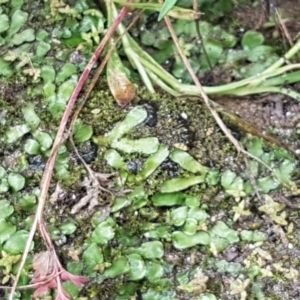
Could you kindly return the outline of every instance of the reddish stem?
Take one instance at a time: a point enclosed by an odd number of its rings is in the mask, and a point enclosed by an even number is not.
[[[53,173],[58,148],[62,140],[63,135],[72,110],[75,103],[91,71],[109,40],[113,35],[119,25],[130,10],[128,7],[123,7],[112,25],[97,48],[79,79],[79,80],[72,94],[65,110],[59,126],[57,134],[52,147],[50,156],[47,163],[41,182],[41,192],[35,218],[31,229],[18,271],[15,278],[9,298],[11,300],[13,300],[14,295],[21,272],[24,267],[25,263],[37,226],[39,226],[40,231],[48,249],[53,249],[55,251],[49,234],[46,229],[43,219],[43,211],[49,188]]]

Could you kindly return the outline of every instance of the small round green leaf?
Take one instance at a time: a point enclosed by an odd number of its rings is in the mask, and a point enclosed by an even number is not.
[[[5,141],[8,143],[12,143],[16,141],[24,135],[30,131],[30,126],[27,124],[23,124],[21,125],[17,125],[8,129],[5,134]]]
[[[22,108],[22,112],[25,120],[28,125],[29,125],[31,129],[35,129],[39,126],[40,122],[40,118],[38,116],[35,112],[34,107],[34,105],[30,103],[29,103],[24,107]]]
[[[14,11],[14,12],[11,19],[11,23],[7,35],[8,33],[8,37],[10,37],[19,31],[22,26],[24,25],[28,18],[28,13],[26,12],[24,12],[19,9],[18,9]]]
[[[9,19],[7,15],[3,14],[1,14],[0,17],[0,33],[6,31],[9,27]]]
[[[74,223],[69,221],[70,222],[66,222],[59,226],[59,230],[60,229],[62,234],[66,235],[70,235],[74,233],[76,231],[77,227]]]
[[[61,83],[63,82],[71,76],[77,73],[77,68],[74,64],[70,63],[66,63],[61,69],[57,75],[56,79],[56,83]]]
[[[3,219],[0,219],[0,245],[4,242],[9,238],[16,232],[16,226],[15,226],[8,222]]]
[[[188,208],[187,206],[183,206],[172,210],[171,213],[171,219],[174,226],[182,226],[187,218]]]
[[[6,171],[1,165],[0,167],[0,179],[1,179],[6,175]]]
[[[237,243],[239,240],[239,233],[236,231],[227,226],[224,222],[218,220],[211,230],[212,233],[222,238],[227,240],[230,244]]]
[[[52,46],[48,43],[41,41],[43,42],[39,42],[36,50],[36,53],[38,57],[43,57],[50,51],[51,47]]]
[[[152,241],[150,242],[146,242],[141,245],[139,249],[139,253],[145,258],[150,259],[156,258],[160,258],[162,257],[164,253],[163,244],[159,241]]]
[[[25,178],[21,175],[17,173],[10,173],[8,177],[8,183],[12,190],[16,192],[22,190],[25,185]]]
[[[263,34],[253,30],[246,31],[242,39],[242,42],[241,42],[244,49],[252,49],[263,44],[264,42],[264,38]]]
[[[139,254],[134,253],[126,256],[129,262],[130,267],[129,276],[129,280],[135,281],[138,280],[142,279],[145,275],[146,274],[146,270],[144,262],[142,258]]]
[[[189,235],[192,235],[196,233],[197,231],[198,223],[196,219],[191,218],[187,218],[185,223],[184,225],[183,232]]]
[[[12,235],[10,237],[5,243],[3,247],[4,251],[5,251],[10,254],[14,255],[18,254],[22,254],[24,251],[25,247],[28,237],[29,233],[27,232],[29,231],[22,230],[18,231]],[[33,249],[34,244],[32,242],[31,249]]]
[[[0,200],[0,219],[3,219],[9,216],[13,213],[14,209],[12,205],[11,205],[9,201],[5,200]]]
[[[96,243],[92,243],[92,244],[88,246],[88,247],[83,253],[83,258],[87,265],[94,267],[95,266],[102,263],[103,261],[103,255],[101,250]]]
[[[32,139],[27,139],[29,140],[26,140],[24,147],[25,152],[31,155],[34,155],[39,154],[40,150],[40,146],[38,142],[37,141]]]
[[[37,130],[32,133],[35,139],[36,139],[40,146],[41,151],[45,151],[49,149],[51,146],[53,142],[53,140],[51,136],[46,132],[44,132]]]
[[[86,141],[90,139],[91,138],[93,134],[93,130],[92,126],[83,124],[82,126],[75,131],[74,139],[77,143],[81,143]]]
[[[115,233],[114,229],[107,221],[100,223],[96,228],[92,234],[92,241],[98,244],[105,244],[114,237]]]
[[[158,280],[162,277],[164,272],[163,268],[159,263],[151,261],[148,261],[146,265],[146,275],[147,279],[151,282],[154,282]]]
[[[221,55],[223,51],[223,49],[222,44],[217,41],[211,40],[207,40],[204,42],[204,46],[209,59],[209,61],[208,63],[207,59],[205,55],[201,55],[200,60],[201,70],[209,70],[210,66],[214,66],[217,64],[218,60]]]
[[[130,267],[127,258],[123,256],[122,256],[120,257],[119,257],[113,261],[111,266],[107,269],[105,271],[103,275],[104,278],[115,278],[120,275],[127,273],[130,269]]]

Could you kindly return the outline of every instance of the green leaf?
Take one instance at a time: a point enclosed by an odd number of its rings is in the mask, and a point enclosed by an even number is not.
[[[208,216],[206,212],[198,207],[193,207],[195,208],[190,208],[188,212],[188,217],[191,218],[195,219],[200,223],[201,223],[205,222]]]
[[[210,236],[207,232],[203,231],[199,231],[196,233],[192,235],[184,233],[180,231],[176,231],[172,233],[172,239],[174,247],[179,250],[188,248],[192,247],[196,245],[208,245],[210,242]]]
[[[230,244],[237,243],[239,240],[239,233],[236,231],[227,226],[224,222],[218,220],[211,230],[212,233],[222,238],[227,240]]]
[[[194,185],[196,185],[205,181],[205,173],[204,175],[198,176],[192,176],[179,178],[175,178],[168,180],[164,181],[161,186],[160,190],[164,193],[170,193],[179,191],[184,190]]]
[[[22,254],[24,251],[27,240],[29,235],[28,231],[23,230],[19,230],[21,231],[18,231],[12,235],[10,237],[5,243],[3,249],[8,253],[14,255],[18,254]],[[33,249],[34,244],[32,242],[31,249]]]
[[[150,137],[146,138],[141,138],[136,140],[132,140],[127,138],[121,138],[121,139],[117,141],[113,141],[111,145],[112,147],[122,151],[126,153],[135,153],[150,154],[155,153],[158,149],[159,144],[159,140],[155,137]]]
[[[86,141],[90,139],[91,138],[93,134],[93,130],[92,126],[88,125],[82,124],[82,122],[79,118],[76,122],[74,130],[74,139],[77,143],[81,143]]]
[[[197,220],[192,218],[187,218],[185,221],[184,227],[183,228],[183,232],[189,235],[192,235],[196,233],[197,232],[198,224]]]
[[[205,294],[200,296],[199,300],[217,300],[216,296],[212,294],[208,293],[210,294]]]
[[[24,107],[22,108],[22,112],[25,120],[27,124],[32,128],[30,129],[35,129],[39,126],[40,122],[40,118],[38,116],[35,112],[34,107],[34,105],[30,103],[29,103]]]
[[[245,192],[243,190],[243,181],[241,177],[237,176],[236,175],[235,173],[229,170],[227,170],[222,174],[221,179],[221,184],[229,195],[231,195],[237,198],[240,197],[245,196]]]
[[[36,208],[36,204],[37,200],[36,201],[36,196],[32,194],[26,194],[28,195],[24,195],[19,201],[19,202],[24,210],[27,211],[31,211],[35,209]]]
[[[252,49],[263,44],[264,42],[264,38],[263,34],[253,30],[248,30],[244,35],[242,39],[242,45],[245,50],[250,49]]]
[[[1,14],[0,17],[0,33],[6,31],[9,27],[9,20],[7,15],[3,14]]]
[[[166,0],[163,5],[159,15],[158,17],[158,21],[161,21],[176,4],[177,2],[177,0]]]
[[[155,42],[157,39],[157,37],[155,33],[147,30],[146,32],[145,30],[141,36],[141,43],[145,45],[146,46],[153,46]]]
[[[123,159],[123,158],[117,151],[113,149],[110,149],[105,152],[104,157],[107,163],[111,166],[117,169],[122,170],[127,170],[127,166]]]
[[[60,229],[62,234],[69,235],[73,234],[76,231],[77,227],[74,222],[69,221],[67,222],[66,222],[60,225],[59,228]]]
[[[0,200],[0,208],[1,206],[0,213],[0,219],[4,219],[12,214],[14,210],[13,206],[11,205],[9,201],[5,200]]]
[[[57,75],[56,79],[56,83],[60,84],[73,75],[77,73],[77,68],[74,64],[70,63],[66,63],[61,69]]]
[[[127,258],[123,257],[125,256],[120,256],[113,261],[111,266],[105,270],[104,274],[103,275],[104,279],[109,278],[116,278],[116,277],[126,273],[130,270],[130,267]]]
[[[36,53],[38,57],[43,57],[50,51],[51,47],[51,45],[50,44],[43,41],[42,41],[40,42],[39,42],[37,46]]]
[[[130,267],[129,276],[129,280],[136,281],[141,279],[145,276],[146,272],[145,264],[142,258],[139,254],[133,253],[126,256],[128,260]]]
[[[8,181],[9,185],[12,189],[12,190],[16,192],[22,190],[25,185],[25,178],[21,175],[17,173],[10,173],[8,177]]]
[[[120,139],[123,135],[129,132],[135,127],[144,121],[147,117],[147,113],[146,109],[142,106],[136,106],[128,113],[123,121],[118,123],[105,137],[95,138],[94,141],[95,143],[104,145],[109,144],[113,141]]]
[[[58,100],[65,103],[68,101],[77,83],[77,78],[76,76],[72,76],[72,77],[60,85],[58,89]]]
[[[2,179],[5,175],[6,177],[6,171],[1,165],[0,168],[0,179]]]
[[[154,282],[158,280],[163,276],[164,272],[163,268],[159,263],[151,261],[147,261],[146,264],[146,275],[147,279],[151,282]]]
[[[7,240],[11,236],[16,232],[16,226],[15,226],[8,222],[3,219],[0,219],[0,245]]]
[[[116,212],[120,210],[125,207],[126,207],[130,205],[132,201],[127,198],[128,197],[116,197],[113,204],[112,208],[112,212]]]
[[[5,60],[4,58],[0,57],[0,74],[4,76],[11,76],[14,72],[14,71],[11,67],[11,62]],[[0,46],[4,44],[4,41],[2,44],[1,40],[1,36],[0,39]]]
[[[170,215],[171,217],[172,222],[174,225],[175,226],[182,226],[187,218],[188,208],[187,206],[182,206],[172,210]]]
[[[7,34],[9,38],[19,31],[22,26],[24,25],[28,18],[28,13],[26,12],[24,12],[19,9],[17,9],[13,14],[11,20],[11,24]]]
[[[264,60],[273,53],[273,49],[271,46],[261,45],[251,49],[250,49],[246,51],[248,61],[255,62]]]
[[[98,244],[105,244],[115,236],[115,231],[113,227],[106,221],[101,223],[96,227],[96,228],[92,234],[92,241],[97,243]]]
[[[14,35],[10,42],[10,45],[20,45],[24,43],[25,42],[31,42],[35,40],[34,29],[30,28],[28,28],[21,32]]]
[[[24,3],[24,0],[11,0],[10,3],[11,8],[16,9],[20,9]]]
[[[221,43],[217,41],[211,40],[205,40],[203,46],[205,49],[208,56],[209,62],[207,60],[206,55],[202,54],[200,58],[201,71],[202,70],[209,70],[210,66],[214,66],[217,64],[218,60],[221,55],[223,51],[223,48]]]
[[[5,193],[9,190],[9,186],[6,178],[3,178],[0,182],[0,193]]]
[[[158,148],[158,150],[150,156],[148,157],[143,166],[140,172],[136,176],[139,181],[143,181],[147,179],[161,164],[168,156],[169,152],[167,145],[161,144]]]
[[[261,242],[267,240],[267,234],[263,232],[257,231],[255,231],[243,230],[240,234],[241,239],[244,240],[251,242]]]
[[[268,193],[268,192],[277,188],[278,188],[279,184],[279,182],[278,181],[273,179],[272,177],[268,176],[267,177],[259,178],[257,181],[257,185],[263,192],[264,193]]]
[[[181,167],[190,172],[195,173],[199,172],[200,173],[207,173],[208,169],[207,167],[203,166],[189,154],[185,151],[178,149],[174,150],[173,150],[170,155],[171,160],[172,160],[180,165]]]
[[[291,175],[292,173],[295,169],[295,164],[286,159],[281,163],[280,167],[274,170],[274,172],[279,180],[281,181],[281,183],[287,184],[287,185],[291,183]]]
[[[32,139],[27,139],[29,140],[26,140],[24,147],[25,152],[26,152],[31,155],[34,155],[39,154],[40,150],[40,146],[38,142],[37,141]]]
[[[83,253],[83,258],[87,265],[94,267],[95,266],[102,263],[103,261],[103,255],[101,250],[96,243],[92,243],[92,244],[88,246],[88,247]]]
[[[8,129],[5,134],[5,141],[8,143],[12,143],[16,141],[24,135],[30,131],[30,126],[29,128],[28,124],[23,124],[21,125],[17,125]]]
[[[71,281],[65,281],[67,282],[63,282],[63,286],[67,292],[72,298],[72,299],[76,299],[79,294],[79,287]]]
[[[41,78],[43,78],[44,82],[45,83],[49,82],[53,82],[55,79],[55,70],[53,66],[45,65],[43,65],[41,69]],[[53,93],[56,91],[52,91],[54,92],[51,92],[51,96],[55,94]],[[45,91],[45,87],[44,85],[44,89]]]
[[[42,29],[39,29],[36,35],[36,37],[37,41],[41,41],[39,42],[44,41],[45,43],[45,41],[49,40],[49,34],[46,30]]]
[[[156,193],[153,197],[152,199],[154,207],[155,206],[168,206],[181,205],[183,204],[185,200],[185,196],[183,193],[179,192],[175,193]]]
[[[138,248],[140,254],[145,258],[149,259],[160,258],[163,256],[164,252],[163,244],[159,241],[152,241],[150,242],[146,242],[141,245],[140,248]]]
[[[43,131],[36,130],[36,131],[32,133],[32,134],[39,144],[40,146],[41,151],[45,151],[49,149],[51,146],[53,142],[53,140],[51,136],[46,132],[41,132]]]

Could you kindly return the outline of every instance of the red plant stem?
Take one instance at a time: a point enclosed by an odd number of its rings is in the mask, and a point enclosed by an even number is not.
[[[53,245],[48,232],[47,231],[43,219],[43,212],[52,176],[58,149],[62,140],[64,132],[74,105],[94,65],[97,61],[103,50],[121,22],[130,10],[130,7],[123,7],[112,25],[97,48],[79,79],[79,80],[72,94],[62,117],[51,151],[51,153],[46,165],[41,182],[41,193],[34,221],[32,225],[19,268],[15,278],[9,298],[9,300],[13,300],[15,291],[20,277],[21,272],[24,267],[27,255],[29,251],[37,227],[38,225],[48,249],[53,250]]]

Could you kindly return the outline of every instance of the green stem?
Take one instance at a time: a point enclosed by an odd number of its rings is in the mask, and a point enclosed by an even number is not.
[[[257,88],[249,87],[241,88],[234,90],[227,91],[222,93],[224,96],[224,94],[228,94],[236,96],[244,96],[253,94],[272,93],[279,93],[284,94],[297,100],[300,100],[300,94],[296,92],[295,91],[280,87],[274,86],[263,86],[259,87],[255,87]]]
[[[166,84],[155,74],[152,71],[148,70],[147,71],[149,76],[152,80],[154,82],[165,91],[170,94],[176,97],[180,95],[179,93]]]
[[[279,58],[276,62],[264,71],[263,74],[271,71],[275,70],[281,66],[288,60],[294,56],[298,51],[299,53],[300,47],[300,39],[298,39],[298,40],[294,46],[286,53],[285,53],[284,57]]]
[[[297,81],[300,71],[289,74],[283,74],[289,71],[300,67],[300,64],[295,64],[287,66],[281,67],[285,61],[295,55],[300,49],[300,39],[285,55],[271,66],[261,73],[242,80],[224,85],[213,87],[203,87],[206,94],[211,95],[217,94],[246,95],[271,92],[276,93],[283,93],[296,98],[294,99],[299,99],[299,94],[295,92],[273,86]],[[138,45],[130,35],[126,33],[124,35],[125,29],[121,23],[118,28],[118,32],[121,36],[123,33],[122,41],[124,49],[130,60],[132,60],[139,72],[144,83],[151,92],[154,92],[154,89],[149,78],[149,77],[159,86],[173,95],[187,94],[192,95],[199,95],[199,90],[195,85],[182,84],[169,73],[165,70],[148,54]],[[116,17],[117,11],[113,4],[113,13]],[[272,77],[279,76],[276,78]]]
[[[148,75],[141,62],[139,58],[136,54],[132,49],[128,47],[126,49],[124,46],[124,50],[127,55],[133,62],[140,75],[142,80],[146,87],[151,93],[155,93],[155,90]]]
[[[262,84],[262,86],[274,86],[278,85],[291,84],[300,81],[300,71],[296,71],[291,73],[290,73],[279,76],[265,80]]]
[[[148,90],[152,93],[156,92],[155,91],[146,71],[141,63],[139,58],[137,54],[133,51],[132,47],[131,47],[129,38],[130,36],[126,31],[125,27],[121,23],[118,27],[117,31],[120,36],[122,36],[122,42],[124,50],[128,57],[131,61],[138,71],[144,84]],[[114,3],[112,1],[111,3],[111,12],[112,16],[116,17],[118,14],[117,10]]]

